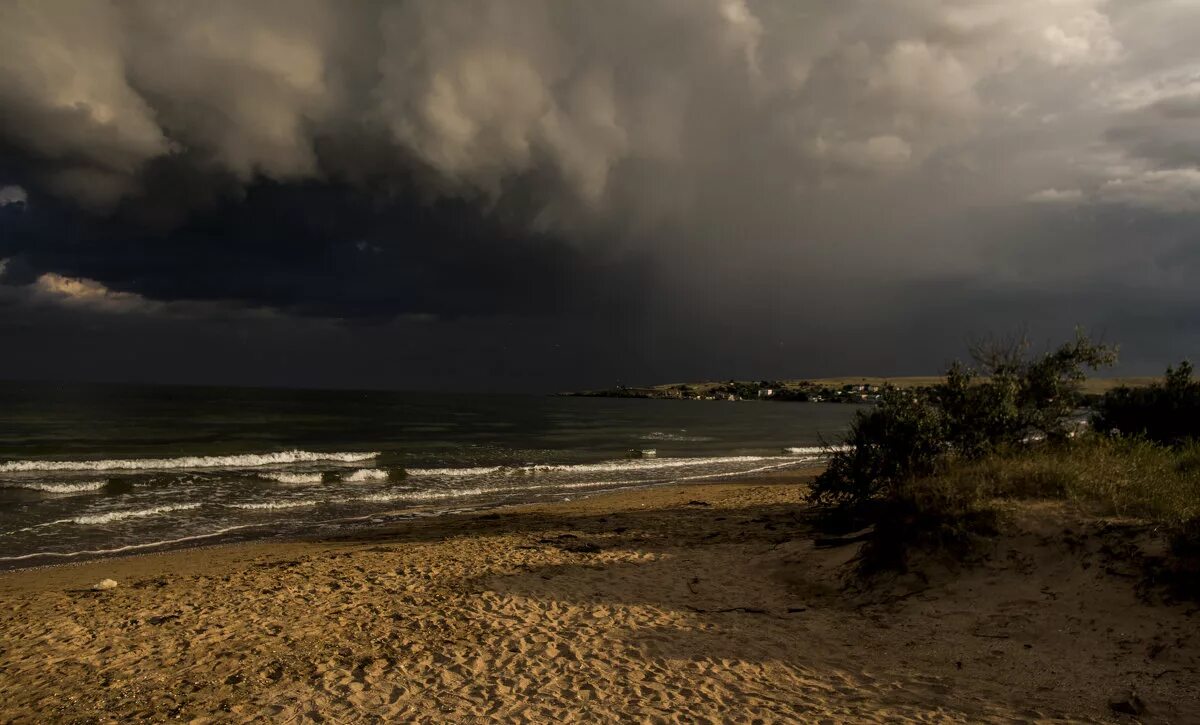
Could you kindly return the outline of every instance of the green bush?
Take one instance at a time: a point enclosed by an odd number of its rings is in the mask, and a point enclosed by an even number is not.
[[[1200,457],[1200,446],[1168,448],[1143,440],[1087,435],[1068,445],[1051,443],[998,449],[986,457],[944,464],[932,475],[910,479],[896,486],[887,497],[874,501],[869,518],[875,528],[863,549],[860,564],[863,573],[905,569],[912,551],[936,551],[958,561],[968,560],[997,530],[997,499],[1068,500],[1097,514],[1139,518],[1161,524],[1172,545],[1165,582],[1189,597],[1200,593],[1200,583],[1192,575],[1200,572],[1200,467],[1194,465]]]
[[[826,470],[815,480],[810,497],[820,503],[854,506],[860,505],[883,493],[890,493],[902,482],[914,476],[924,476],[933,473],[944,448],[946,424],[942,410],[931,402],[929,396],[908,391],[892,390],[885,392],[878,407],[868,412],[859,411],[844,442],[847,448],[833,455]]]
[[[1109,392],[1099,401],[1093,423],[1097,430],[1128,436],[1141,436],[1162,444],[1179,445],[1189,440],[1200,438],[1200,382],[1193,380],[1191,364],[1185,361],[1176,368],[1168,367],[1163,382],[1140,388],[1121,387]]]
[[[913,481],[911,487],[934,487],[954,492],[954,496],[982,505],[994,499],[1055,499],[1072,501],[1092,509],[1098,514],[1137,517],[1175,526],[1200,518],[1200,469],[1194,463],[1200,455],[1200,447],[1170,449],[1139,439],[1115,439],[1090,434],[1069,445],[1048,444],[999,450],[989,457],[944,467],[933,479]]]
[[[1200,420],[1200,386],[1187,363],[1169,369],[1163,382],[1142,390],[1119,389],[1103,397],[1094,419],[1097,432],[1077,436],[1070,423],[1080,401],[1076,391],[1087,370],[1112,363],[1115,351],[1078,335],[1075,341],[1038,357],[1029,357],[1024,343],[975,349],[976,368],[952,364],[943,383],[921,390],[886,390],[878,407],[857,415],[841,449],[814,483],[810,496],[838,519],[874,525],[859,561],[864,571],[905,569],[911,550],[936,550],[962,561],[996,530],[998,499],[1053,499],[1074,502],[1099,514],[1134,517],[1159,523],[1170,540],[1170,556],[1164,560],[1163,581],[1179,591],[1200,597]],[[1107,435],[1115,427],[1122,435]]]
[[[835,454],[812,488],[811,499],[817,503],[860,507],[875,499],[893,497],[911,480],[931,476],[949,463],[980,459],[1001,448],[1016,446],[1030,439],[1064,440],[1072,432],[1068,423],[1078,404],[1076,389],[1085,378],[1085,369],[1096,369],[1115,362],[1115,349],[1091,342],[1085,335],[1078,333],[1075,340],[1041,356],[1030,357],[1025,341],[981,345],[972,351],[978,370],[956,363],[948,369],[945,382],[919,391],[887,390],[877,408],[857,415],[845,440],[846,449]]]

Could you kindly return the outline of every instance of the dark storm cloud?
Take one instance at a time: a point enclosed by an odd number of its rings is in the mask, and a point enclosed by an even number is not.
[[[635,304],[644,274],[634,258],[608,259],[545,235],[514,232],[482,215],[475,206],[456,199],[422,203],[407,196],[382,201],[340,184],[253,185],[242,197],[193,213],[186,222],[163,232],[116,217],[98,221],[54,204],[0,216],[0,258],[9,258],[8,283],[32,283],[42,272],[93,280],[115,291],[136,294],[151,300],[229,301],[305,315],[367,319],[406,315],[441,317],[565,312],[590,313]],[[624,293],[619,295],[603,284],[619,284]]]
[[[247,3],[126,2],[121,4],[9,0],[3,7],[5,54],[0,73],[1,124],[8,147],[28,159],[27,183],[103,212],[158,191],[148,175],[158,160],[174,159],[229,190],[266,178],[283,183],[315,179],[364,180],[424,167],[428,194],[477,196],[499,204],[513,187],[533,187],[536,198],[523,221],[533,227],[566,229],[577,235],[682,227],[685,234],[719,219],[772,230],[790,221],[789,206],[823,188],[856,195],[885,179],[922,172],[926,163],[962,146],[999,121],[1022,126],[1061,108],[1036,108],[1084,97],[1075,86],[1103,75],[1125,50],[1101,0],[954,4],[928,2],[808,4],[740,0],[492,3],[481,0],[342,4],[311,0]],[[972,148],[958,148],[959,163],[970,164]]]
[[[1067,334],[1077,322],[1138,341],[1127,360],[1200,352],[1186,317],[1196,304],[1195,231],[1200,225],[1200,159],[1194,133],[1200,85],[1200,6],[1176,0],[991,0],[809,3],[778,0],[405,1],[384,3],[2,0],[0,18],[0,184],[29,198],[5,214],[0,239],[7,304],[149,318],[197,319],[239,311],[303,319],[307,331],[335,318],[425,326],[422,339],[445,349],[460,334],[488,340],[476,349],[503,358],[504,326],[560,331],[561,358],[526,340],[527,359],[571,359],[600,375],[657,377],[920,371],[958,353],[969,334],[1027,324],[1046,336]],[[610,341],[603,355],[589,341]]]

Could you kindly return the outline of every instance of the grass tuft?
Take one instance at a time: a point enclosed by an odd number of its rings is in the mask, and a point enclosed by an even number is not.
[[[1053,499],[1068,500],[1091,507],[1099,514],[1134,517],[1171,525],[1180,525],[1200,517],[1200,445],[1194,444],[1178,449],[1163,447],[1145,441],[1092,436],[1070,445],[1047,446],[999,454],[974,462],[948,466],[938,477],[940,487],[952,487],[957,495],[977,499]],[[917,487],[931,485],[927,482],[914,482]]]
[[[1144,441],[1090,436],[1070,442],[999,451],[983,459],[943,463],[937,473],[903,483],[888,498],[878,501],[874,512],[875,534],[864,548],[861,562],[864,573],[905,569],[911,551],[939,552],[954,560],[969,560],[998,529],[998,502],[1009,500],[1058,500],[1074,502],[1095,514],[1138,518],[1162,524],[1171,534],[1179,555],[1194,562],[1200,549],[1200,463],[1200,443],[1181,448],[1168,448]]]

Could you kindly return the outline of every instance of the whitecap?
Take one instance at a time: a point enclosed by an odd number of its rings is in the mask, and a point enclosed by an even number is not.
[[[499,472],[504,469],[500,466],[492,466],[490,467],[439,468],[419,469],[421,468],[409,469],[407,471],[410,476],[441,476],[446,477],[469,476],[477,476],[486,475]]]
[[[306,462],[359,462],[377,457],[379,452],[315,452],[300,450],[258,454],[241,454],[221,456],[189,456],[174,458],[144,459],[116,459],[89,461],[59,461],[23,460],[0,463],[0,472],[39,471],[77,471],[92,470],[97,471],[120,470],[218,468],[245,468]]]
[[[535,465],[519,467],[511,470],[518,473],[565,472],[574,473],[590,473],[653,470],[715,465],[750,463],[771,460],[772,457],[760,456],[726,456],[724,457],[698,457],[655,459],[651,458],[635,459],[624,459],[592,464],[546,465]]]
[[[314,506],[321,503],[317,500],[305,499],[307,500],[288,500],[235,504],[230,505],[231,508],[247,510],[272,510],[296,508]]]
[[[297,473],[278,472],[274,473],[260,473],[259,476],[264,479],[286,484],[302,484],[321,483],[323,479],[322,473]]]
[[[1,487],[17,488],[60,494],[74,494],[92,492],[103,489],[107,484],[107,480],[98,480],[69,483],[59,483],[39,482],[5,483]]]
[[[344,480],[348,482],[356,482],[379,481],[387,480],[389,476],[388,471],[381,469],[372,468],[370,469],[359,469],[345,476]]]
[[[6,536],[64,524],[72,524],[85,526],[103,524],[135,518],[141,518],[180,511],[192,510],[200,507],[201,503],[185,503],[159,506],[141,509],[109,511],[104,513],[88,514],[45,522],[14,530],[7,531],[0,534]]]
[[[102,513],[78,516],[73,518],[61,520],[51,523],[72,523],[82,525],[89,525],[102,524],[134,518],[141,518],[174,512],[192,510],[200,507],[201,503],[187,503],[158,506],[142,509],[111,511]]]
[[[783,449],[784,453],[792,455],[825,455],[831,453],[850,451],[854,446],[846,445],[830,445],[828,446],[787,447]]]
[[[465,488],[461,489],[394,492],[372,494],[352,499],[353,501],[374,502],[413,501],[427,501],[478,495],[484,494],[487,490],[480,488]]]
[[[538,464],[508,467],[501,466],[487,467],[460,468],[408,469],[409,476],[428,476],[451,477],[480,476],[498,473],[509,475],[552,473],[556,472],[585,474],[667,469],[714,465],[750,463],[770,460],[774,457],[760,456],[725,456],[719,457],[654,458],[622,459],[598,463],[580,464]]]

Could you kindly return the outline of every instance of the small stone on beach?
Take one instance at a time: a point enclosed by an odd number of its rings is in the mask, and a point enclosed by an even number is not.
[[[118,587],[118,582],[112,579],[107,579],[107,578],[98,582],[92,586],[92,589],[98,591],[112,589]]]

